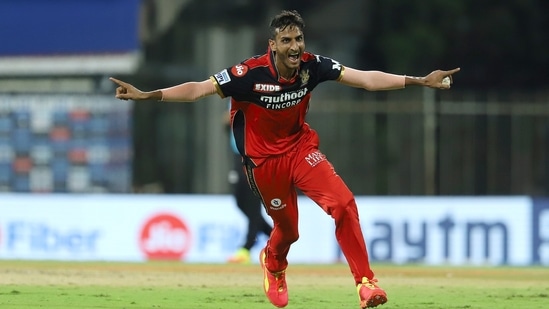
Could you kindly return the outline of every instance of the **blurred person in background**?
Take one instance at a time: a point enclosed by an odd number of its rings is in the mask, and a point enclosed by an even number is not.
[[[319,136],[305,121],[312,92],[321,82],[334,81],[344,85],[374,91],[400,89],[414,85],[440,89],[449,89],[451,84],[443,81],[460,70],[436,70],[423,77],[413,77],[372,70],[364,71],[344,66],[335,60],[305,51],[304,21],[297,11],[282,11],[271,20],[267,52],[225,69],[200,82],[187,82],[171,87],[145,92],[126,82],[111,78],[117,85],[116,98],[124,100],[156,100],[180,102],[191,102],[207,96],[217,94],[222,98],[231,97],[231,124],[238,151],[242,157],[249,185],[256,195],[260,196],[268,214],[273,220],[273,229],[265,248],[260,252],[260,263],[264,273],[263,288],[268,299],[275,307],[285,307],[288,303],[288,289],[286,281],[287,258],[291,245],[299,239],[298,220],[297,189],[309,197],[335,220],[335,236],[349,266],[358,295],[361,308],[371,308],[387,302],[387,293],[377,285],[377,280],[371,268],[354,196],[323,153],[319,152]]]
[[[229,134],[230,145],[233,159],[233,168],[229,171],[228,180],[232,187],[232,192],[237,206],[246,217],[248,221],[245,242],[228,260],[229,263],[246,264],[251,263],[250,252],[251,248],[256,244],[257,236],[262,233],[268,237],[272,230],[272,226],[267,222],[263,216],[261,209],[262,204],[260,198],[250,189],[244,169],[242,157],[238,151],[234,137],[231,128],[231,119],[230,112],[227,112],[224,118]]]

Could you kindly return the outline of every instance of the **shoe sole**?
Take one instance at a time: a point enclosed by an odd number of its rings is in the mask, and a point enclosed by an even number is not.
[[[367,300],[363,301],[361,301],[361,308],[364,309],[369,308],[373,308],[386,303],[387,301],[387,297],[384,295],[374,295],[374,296]]]

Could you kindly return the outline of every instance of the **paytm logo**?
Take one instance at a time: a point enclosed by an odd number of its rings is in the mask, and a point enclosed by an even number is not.
[[[509,264],[509,228],[504,221],[484,221],[479,219],[459,220],[448,214],[435,221],[405,220],[401,222],[379,220],[373,221],[373,228],[370,232],[374,236],[369,240],[370,256],[373,261],[389,261],[397,259],[396,248],[401,248],[399,260],[403,258],[403,262],[423,262],[430,256],[437,256],[445,260],[450,260],[454,258],[460,258],[468,261],[477,260],[491,261],[500,264]]]
[[[59,253],[66,252],[77,254],[95,252],[100,234],[98,230],[85,230],[78,228],[63,230],[42,222],[13,221],[6,224],[4,239],[4,246],[6,251],[13,252]]]

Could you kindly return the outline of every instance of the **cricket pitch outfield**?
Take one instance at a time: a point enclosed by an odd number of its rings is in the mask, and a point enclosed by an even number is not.
[[[123,263],[97,262],[11,261],[0,260],[0,307],[10,309],[49,308],[53,309],[72,308],[117,308],[140,309],[144,308],[197,309],[260,309],[275,308],[267,300],[262,290],[262,272],[259,265],[188,264],[173,262]],[[549,267],[442,267],[383,265],[373,265],[381,287],[387,291],[389,302],[379,307],[383,309],[447,308],[549,308]],[[287,277],[290,299],[287,309],[358,308],[358,299],[350,272],[346,264],[328,265],[290,265],[287,271]]]

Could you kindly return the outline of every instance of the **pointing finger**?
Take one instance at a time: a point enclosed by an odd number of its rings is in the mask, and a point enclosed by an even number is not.
[[[460,71],[460,68],[456,68],[448,71],[446,71],[447,75],[451,75],[455,73]]]
[[[109,78],[109,79],[119,85],[125,87],[127,87],[128,84],[122,81],[112,77]]]

